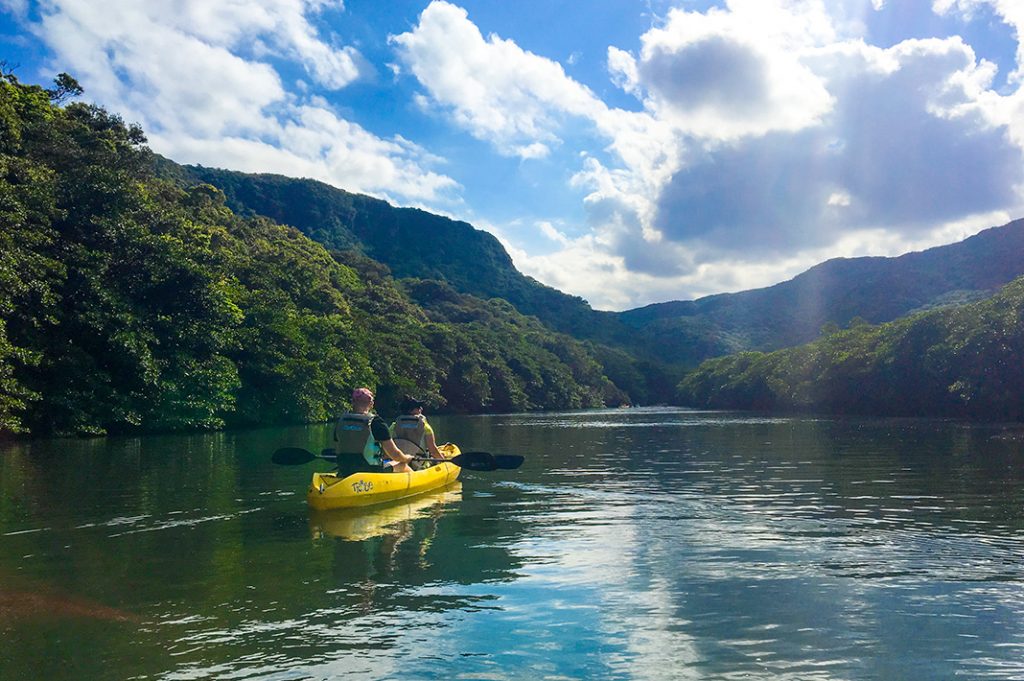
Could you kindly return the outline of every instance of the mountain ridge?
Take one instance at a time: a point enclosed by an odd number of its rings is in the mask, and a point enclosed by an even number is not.
[[[870,256],[826,260],[787,281],[748,291],[717,294],[687,301],[667,301],[620,312],[595,311],[584,299],[556,290],[518,271],[496,237],[467,223],[413,208],[394,207],[383,200],[349,192],[318,181],[267,174],[249,174],[200,166],[177,166],[194,181],[211,183],[226,193],[229,206],[237,212],[259,214],[293,226],[329,248],[354,249],[389,266],[397,278],[441,279],[462,293],[506,299],[521,312],[538,318],[552,329],[584,339],[623,348],[648,361],[692,367],[707,358],[748,350],[773,350],[814,340],[825,325],[845,326],[858,317],[875,324],[890,321],[919,309],[987,297],[1024,271],[1024,219],[993,227],[954,243],[892,257]],[[412,258],[402,244],[405,239],[420,241],[426,256]]]
[[[991,295],[1024,272],[1024,218],[1003,225],[989,228],[960,241],[894,257],[874,256],[829,259],[784,282],[759,289],[709,296],[691,301],[674,301],[650,305],[620,313],[622,320],[637,329],[666,329],[686,318],[705,319],[726,334],[746,330],[747,341],[733,350],[772,350],[808,342],[818,336],[823,325],[831,323],[844,327],[857,318],[873,323],[883,323],[935,305],[976,300]]]

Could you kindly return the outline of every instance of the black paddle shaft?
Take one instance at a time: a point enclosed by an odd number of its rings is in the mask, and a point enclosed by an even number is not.
[[[524,457],[517,455],[494,455],[488,452],[474,451],[460,454],[450,459],[441,459],[417,458],[417,460],[430,461],[437,463],[448,463],[474,471],[514,470],[524,463]],[[319,456],[305,449],[294,447],[285,447],[275,451],[272,456],[271,462],[282,465],[302,465],[318,459],[334,461],[335,457],[326,451]]]

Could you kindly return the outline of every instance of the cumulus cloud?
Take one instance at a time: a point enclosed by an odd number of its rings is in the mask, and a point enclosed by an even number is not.
[[[940,14],[947,14],[955,10],[969,20],[977,10],[984,6],[988,6],[1012,28],[1017,38],[1017,68],[1008,78],[1019,83],[1024,80],[1024,24],[1024,5],[1018,0],[934,0],[933,9]]]
[[[879,0],[726,0],[705,11],[672,10],[641,36],[637,50],[607,46],[607,78],[635,100],[630,110],[610,105],[553,59],[525,50],[507,36],[484,35],[464,9],[444,0],[432,0],[409,30],[389,37],[394,84],[415,84],[414,104],[529,169],[560,167],[572,195],[582,196],[586,225],[529,215],[496,231],[522,271],[607,309],[772,284],[830,257],[898,253],[961,238],[966,225],[977,229],[1021,216],[1024,207],[1024,4],[1016,0],[937,0],[899,5],[921,27],[934,12],[963,23],[982,13],[1003,20],[1017,36],[1017,63],[1003,74],[956,35],[871,44],[873,13],[896,11]],[[313,177],[350,189],[424,206],[453,205],[454,180],[434,170],[442,161],[401,136],[383,139],[340,115],[315,92],[347,87],[370,68],[356,49],[320,35],[321,15],[346,11],[340,1],[312,0],[134,2],[130,0],[46,0],[30,9],[25,0],[0,1],[54,50],[56,70],[71,64],[91,97],[145,126],[155,149],[177,160]]]
[[[646,225],[635,177],[592,167],[579,176],[593,187],[591,220],[604,228],[604,239],[626,270],[642,273],[695,295],[709,276],[720,286],[729,284],[723,273],[739,268],[747,285],[765,285],[798,272],[791,269],[836,256],[897,253],[947,242],[950,224],[974,223],[979,229],[1010,218],[1024,208],[1024,111],[1019,90],[1004,97],[990,90],[995,65],[977,59],[972,49],[959,38],[909,40],[884,49],[867,45],[860,38],[828,30],[813,3],[777,5],[791,11],[810,9],[811,18],[794,16],[792,26],[821,26],[798,35],[769,29],[759,36],[749,30],[748,2],[733,2],[727,10],[673,14],[665,25],[646,34],[638,58],[610,49],[609,67],[618,84],[641,97],[654,116],[675,126],[681,150],[674,173],[643,196],[653,203]],[[791,110],[777,85],[789,68],[811,96]],[[724,80],[702,77],[698,66],[714,64]],[[997,3],[1009,22],[1020,5]],[[752,280],[751,271],[776,278]]]
[[[565,116],[593,118],[607,108],[589,89],[568,77],[558,63],[525,51],[513,42],[494,35],[485,38],[463,9],[442,0],[434,0],[422,13],[414,30],[390,37],[402,59],[429,94],[428,106],[436,105],[449,112],[456,122],[479,139],[493,143],[504,155],[534,158],[546,155],[550,146],[559,142],[557,130]]]
[[[70,64],[91,98],[144,125],[154,148],[178,161],[312,177],[356,191],[415,200],[433,200],[456,187],[454,181],[425,167],[434,160],[403,139],[384,140],[337,115],[324,100],[292,93],[273,64],[280,61],[303,68],[315,85],[329,90],[344,87],[359,77],[362,60],[353,47],[332,45],[321,38],[309,19],[315,13],[341,8],[341,3],[322,0],[269,0],[256,4],[234,0],[212,3],[201,0],[143,3],[126,0],[49,0],[40,4],[38,22],[27,25],[55,52],[54,65],[63,70]]]
[[[751,277],[787,276],[830,256],[863,254],[900,244],[936,244],[949,233],[944,226],[1022,209],[1024,126],[1020,90],[1005,96],[990,89],[996,66],[982,60],[958,37],[906,41],[884,48],[866,44],[866,14],[883,9],[883,3],[864,0],[733,0],[704,12],[671,10],[664,21],[644,34],[637,54],[609,46],[607,63],[611,80],[643,103],[641,112],[610,108],[585,87],[569,78],[557,63],[524,50],[501,36],[484,37],[461,7],[434,0],[411,31],[392,38],[405,65],[425,89],[425,105],[439,107],[458,125],[508,155],[538,158],[564,142],[567,122],[582,123],[605,140],[604,157],[585,149],[571,186],[584,190],[589,236],[564,243],[563,252],[532,256],[521,250],[515,260],[528,273],[605,306],[649,301],[670,290],[695,294],[707,287],[773,283]],[[934,11],[967,13],[986,1],[1019,33],[1024,12],[1014,0],[936,0]],[[618,293],[590,286],[599,272],[620,282]]]
[[[1024,208],[1024,96],[1021,89],[997,94],[991,86],[997,66],[980,59],[960,37],[908,40],[884,48],[866,44],[858,12],[881,10],[883,4],[838,3],[804,2],[737,0],[704,13],[673,10],[664,23],[645,34],[636,56],[611,46],[607,60],[612,81],[644,102],[640,114],[593,107],[587,113],[618,155],[612,163],[586,154],[573,183],[588,190],[585,203],[592,233],[556,253],[516,255],[517,265],[537,278],[589,298],[598,307],[611,308],[775,283],[829,257],[896,254],[963,238],[975,230],[1010,220]],[[1024,5],[1004,0],[937,0],[935,11],[969,13],[985,1],[1020,35],[1024,20]]]
[[[798,131],[781,130],[718,147],[689,161],[665,184],[657,201],[656,226],[668,239],[714,250],[774,255],[833,244],[850,231],[882,227],[909,237],[934,228],[937,223],[1021,204],[1019,188],[1024,181],[1024,156],[1005,125],[999,123],[975,85],[990,78],[987,67],[977,65],[972,50],[957,38],[943,40],[907,41],[884,51],[862,45],[821,51],[812,63],[823,74],[836,103],[822,121]]]
[[[725,140],[779,130],[798,130],[815,123],[831,108],[832,100],[822,81],[801,59],[802,52],[835,35],[820,9],[796,14],[772,2],[734,2],[732,11],[712,9],[705,14],[673,9],[664,24],[644,34],[639,58],[615,49],[608,58],[613,77],[621,86],[643,98],[648,109],[660,119],[673,123],[680,131],[705,138]]]
[[[563,233],[550,221],[542,220],[537,223],[537,227],[546,238],[562,245],[568,245],[570,241],[567,236]]]

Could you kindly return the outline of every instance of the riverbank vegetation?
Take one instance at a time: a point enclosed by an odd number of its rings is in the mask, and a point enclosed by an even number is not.
[[[747,352],[705,361],[679,384],[681,402],[696,407],[900,416],[935,416],[997,421],[1024,421],[1024,277],[1013,281],[990,299],[928,311],[876,326],[857,321],[847,329],[827,328],[822,338],[812,343],[769,353]]]
[[[404,391],[424,395],[436,408],[465,412],[584,408],[626,402],[630,396],[604,375],[600,349],[547,329],[501,301],[452,296],[420,280],[397,281],[387,268],[353,251],[329,251],[296,230],[259,216],[239,217],[226,206],[223,192],[207,183],[184,186],[156,171],[160,160],[145,147],[144,131],[97,106],[61,102],[81,89],[65,75],[52,90],[21,83],[9,73],[0,82],[0,396],[0,433],[73,434],[210,428],[323,421],[340,411],[353,384],[377,387],[382,409],[390,408]]]
[[[433,410],[465,413],[558,410],[668,402],[696,407],[1024,420],[1024,283],[1018,279],[993,298],[982,299],[1020,270],[1024,220],[988,230],[963,242],[897,258],[833,260],[772,288],[606,313],[519,273],[496,238],[467,224],[305,180],[179,165],[148,150],[143,130],[96,106],[70,101],[82,92],[73,78],[62,74],[49,89],[22,83],[0,68],[0,435],[92,434],[204,429],[325,421],[342,410],[353,385],[371,385],[386,416],[405,392],[425,397]],[[771,352],[742,352],[696,364],[710,355],[802,342],[813,324],[824,331],[814,343]],[[875,326],[851,317],[858,309],[880,322],[914,310],[928,310]]]

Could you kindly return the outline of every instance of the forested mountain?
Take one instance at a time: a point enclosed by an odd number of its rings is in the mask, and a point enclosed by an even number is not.
[[[680,383],[680,396],[684,404],[709,408],[754,409],[776,411],[811,411],[851,414],[963,417],[988,420],[1024,420],[1024,278],[1017,279],[988,300],[923,312],[881,325],[855,324],[850,329],[833,332],[810,344],[769,353],[747,352],[706,361]]]
[[[222,189],[235,213],[261,215],[296,228],[330,249],[352,249],[389,266],[396,278],[416,278],[446,281],[457,291],[484,298],[503,298],[524,314],[536,316],[552,329],[589,339],[606,340],[627,334],[629,329],[622,327],[614,313],[594,311],[584,299],[560,292],[519,272],[496,237],[471,225],[417,209],[393,207],[385,201],[341,190],[318,181],[267,174],[248,174],[199,166],[181,166],[164,171],[187,181],[208,183]]]
[[[522,313],[537,317],[550,328],[621,349],[645,361],[657,363],[660,372],[673,365],[693,366],[708,358],[746,350],[772,350],[814,340],[827,323],[844,327],[857,317],[878,324],[927,307],[982,299],[1024,272],[1024,220],[987,230],[964,241],[895,258],[871,257],[829,260],[786,282],[757,290],[710,296],[691,301],[660,303],[620,313],[595,311],[582,299],[555,290],[519,273],[496,238],[467,224],[414,209],[392,207],[384,201],[346,192],[313,180],[250,174],[192,166],[169,166],[169,171],[195,182],[207,182],[222,189],[235,212],[258,214],[295,227],[331,248],[352,248],[391,267],[395,276],[445,280],[457,291],[481,297],[506,299]],[[418,252],[411,253],[405,244],[417,244]]]
[[[450,300],[442,311],[436,299],[408,283],[429,306],[421,308],[385,266],[351,251],[331,251],[297,231],[260,216],[239,217],[226,206],[223,192],[209,184],[184,183],[163,178],[141,130],[98,107],[75,103],[60,107],[60,100],[80,89],[65,75],[54,90],[24,85],[6,73],[0,79],[0,375],[0,433],[93,433],[182,429],[322,421],[341,411],[354,384],[376,387],[381,409],[390,410],[404,391],[424,395],[435,407],[458,411],[566,409],[618,404],[631,398],[606,377],[602,357],[612,352],[553,332],[500,301]],[[612,355],[616,371],[628,377],[632,359]]]
[[[823,326],[829,323],[844,327],[857,318],[873,323],[887,322],[916,311],[947,304],[968,302],[987,297],[1024,272],[1024,220],[1017,220],[1004,226],[988,229],[963,241],[893,258],[869,257],[829,260],[788,281],[762,289],[706,297],[694,301],[661,303],[621,313],[620,319],[638,330],[650,342],[663,341],[667,359],[690,361],[743,350],[772,350],[807,342],[817,337]]]
[[[887,412],[1023,416],[1013,396],[1019,394],[1020,283],[989,302],[947,308],[877,329],[856,320],[886,321],[916,309],[978,298],[1024,271],[1024,220],[984,232],[961,243],[901,257],[830,261],[776,287],[618,313],[595,312],[584,300],[555,291],[519,273],[495,238],[467,224],[346,192],[312,181],[181,166],[148,151],[143,131],[97,106],[60,103],[81,89],[64,74],[49,91],[2,74],[0,89],[0,433],[93,433],[184,429],[321,421],[340,411],[353,384],[373,386],[386,413],[404,392],[425,396],[434,409],[464,412],[564,409],[677,400],[677,382],[698,360],[739,350],[795,344],[827,331],[817,344],[771,355],[748,353],[705,364],[682,384],[682,397],[696,405]],[[917,391],[901,401],[897,388]]]

